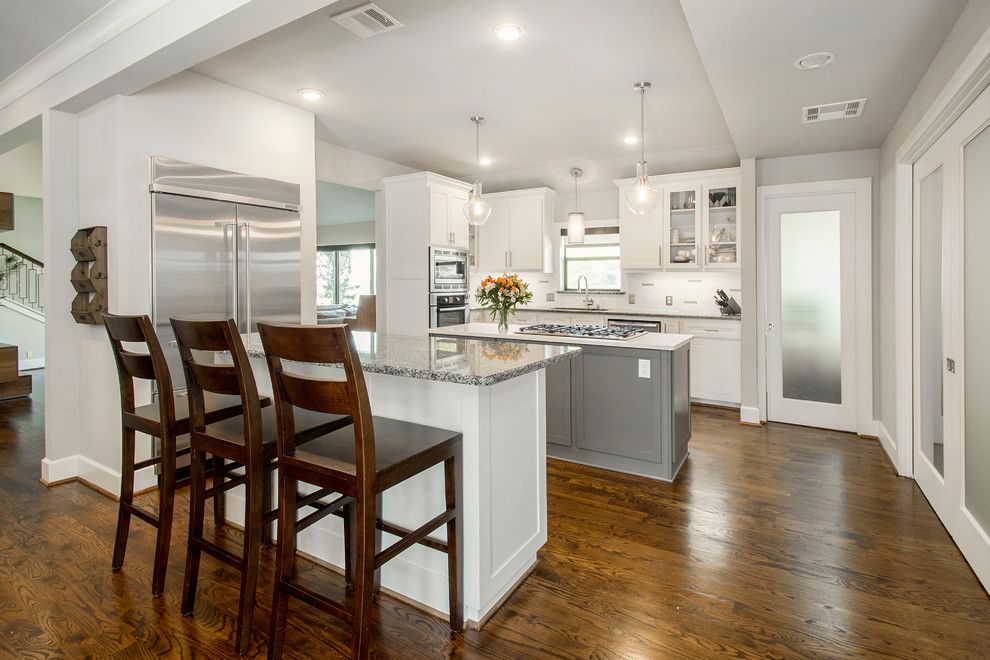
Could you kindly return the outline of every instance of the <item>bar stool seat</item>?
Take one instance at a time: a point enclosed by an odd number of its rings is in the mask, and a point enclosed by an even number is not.
[[[422,466],[441,462],[451,454],[452,450],[461,440],[461,433],[389,418],[373,416],[375,439],[375,492],[382,492],[422,471]],[[350,475],[356,475],[355,437],[355,427],[350,425],[297,447],[294,454],[282,457],[283,463],[303,466],[313,465]],[[306,411],[298,408],[295,412],[298,427]]]
[[[160,417],[160,407],[158,403],[153,403],[136,407],[133,413],[126,413],[129,422],[138,430],[155,436],[161,424]],[[242,409],[240,397],[223,395],[219,395],[206,404],[206,418],[208,423],[217,421],[240,415]],[[174,431],[177,436],[187,435],[189,431],[189,409],[188,398],[183,395],[174,395],[175,420]],[[269,407],[271,403],[271,397],[263,396],[260,401],[261,407]]]
[[[296,417],[297,432],[304,438],[317,438],[352,423],[347,415],[319,413],[302,409]],[[213,440],[217,440],[241,447],[245,447],[244,424],[243,417],[239,415],[211,423],[207,423],[203,434]],[[277,454],[275,445],[277,436],[277,422],[274,408],[268,407],[261,410],[262,432],[262,440],[266,457],[275,458]]]

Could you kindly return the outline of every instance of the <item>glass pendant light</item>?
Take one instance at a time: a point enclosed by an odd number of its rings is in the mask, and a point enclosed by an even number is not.
[[[585,214],[579,210],[578,197],[578,179],[583,175],[583,171],[579,168],[571,168],[570,173],[574,179],[575,185],[574,209],[568,215],[567,240],[568,244],[580,244],[584,243],[585,231]]]
[[[476,124],[476,156],[475,163],[478,168],[477,175],[468,202],[462,206],[469,225],[482,226],[492,214],[492,207],[482,197],[482,185],[480,181],[480,127],[484,120],[482,116],[473,116],[469,119]]]
[[[645,156],[645,92],[651,88],[651,83],[647,81],[641,81],[634,84],[634,89],[641,94],[641,159],[637,166],[636,184],[625,192],[625,200],[628,207],[635,215],[645,215],[651,212],[658,204],[660,197],[660,192],[651,185],[648,178],[647,164]]]

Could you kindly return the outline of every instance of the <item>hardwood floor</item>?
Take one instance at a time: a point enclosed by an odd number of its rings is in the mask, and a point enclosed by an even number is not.
[[[670,485],[554,461],[549,466],[550,537],[535,571],[484,628],[450,642],[445,623],[384,595],[375,613],[373,646],[382,657],[549,657],[642,658],[857,656],[985,658],[990,648],[990,601],[913,481],[896,477],[877,443],[847,435],[775,424],[762,429],[741,427],[732,413],[697,407],[690,458],[677,484]],[[0,402],[0,655],[12,657],[231,657],[239,574],[209,557],[203,560],[195,619],[179,615],[188,492],[181,489],[164,598],[149,598],[155,530],[134,521],[125,568],[117,574],[109,570],[116,510],[113,502],[76,482],[46,489],[37,481],[44,446],[40,377],[33,399]],[[349,632],[334,619],[293,601],[286,640],[286,657],[327,657],[349,653]],[[264,656],[270,603],[271,552],[266,550],[249,656]],[[307,577],[322,580],[329,574],[320,568]],[[237,531],[225,531],[231,545],[240,540]]]

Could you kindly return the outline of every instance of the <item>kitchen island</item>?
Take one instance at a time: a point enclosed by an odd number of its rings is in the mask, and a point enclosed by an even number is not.
[[[578,348],[554,344],[526,344],[488,339],[397,336],[354,331],[373,414],[458,431],[463,434],[464,618],[469,625],[482,623],[531,570],[547,537],[546,448],[546,369],[566,363],[581,353]],[[448,609],[447,555],[415,544],[381,569],[381,587],[403,599],[445,615]],[[381,509],[386,520],[414,530],[444,509],[444,482],[441,464],[385,492]],[[330,515],[299,536],[299,551],[340,568],[344,565],[343,529],[340,519]],[[261,393],[271,394],[271,383],[259,336],[245,335],[245,343]],[[227,518],[235,522],[243,521],[244,503],[241,487],[228,494]],[[318,376],[343,377],[339,365],[294,365],[293,370]],[[383,548],[397,539],[383,532]]]
[[[690,353],[691,335],[649,333],[626,340],[551,335],[521,334],[519,325],[510,325],[508,333],[501,334],[494,323],[471,323],[431,329],[431,334],[455,337],[500,338],[517,342],[580,346],[583,352],[575,359],[547,369],[547,452],[549,456],[672,482],[687,458],[691,429],[690,406]]]

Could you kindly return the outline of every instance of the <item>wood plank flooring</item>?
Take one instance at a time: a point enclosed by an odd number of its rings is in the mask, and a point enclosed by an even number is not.
[[[990,601],[913,481],[896,477],[877,443],[848,435],[780,425],[760,429],[740,427],[734,414],[709,408],[696,408],[690,458],[677,484],[671,485],[555,461],[549,462],[549,539],[535,571],[484,628],[450,641],[444,622],[383,595],[375,617],[375,649],[382,658],[562,658],[835,657],[986,658],[990,652]],[[153,529],[133,522],[125,569],[116,575],[109,570],[116,508],[113,502],[76,482],[46,489],[37,481],[43,450],[42,381],[32,399],[0,402],[0,656],[23,658],[78,657],[231,657],[238,574],[217,562],[204,557],[195,618],[179,615],[187,509],[186,490],[180,491],[165,597],[150,599]],[[349,652],[349,632],[339,623],[295,601],[291,604],[286,657],[337,657]],[[270,601],[271,553],[267,552],[249,656],[265,656]],[[340,583],[323,569],[309,569],[309,579]]]

